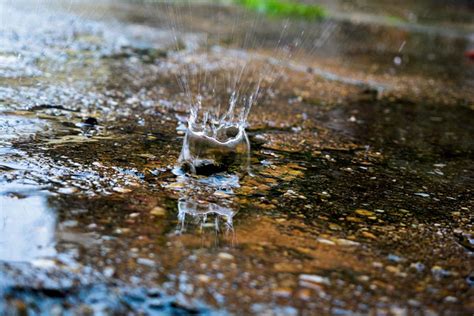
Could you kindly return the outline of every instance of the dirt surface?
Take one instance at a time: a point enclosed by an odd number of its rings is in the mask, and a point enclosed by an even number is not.
[[[202,4],[175,8],[153,4],[117,2],[53,2],[49,3],[0,1],[0,218],[0,313],[9,315],[166,314],[344,315],[353,314],[388,315],[470,315],[474,313],[473,210],[474,62],[464,53],[474,49],[472,7],[467,3],[430,7],[431,1],[397,7],[385,2],[332,2],[325,22],[284,21],[259,17],[235,7]],[[179,157],[189,105],[176,77],[188,72],[192,64],[219,81],[235,74],[236,65],[248,64],[248,83],[261,79],[261,97],[252,109],[247,130],[251,141],[251,175],[226,173],[205,177],[176,176],[173,171]],[[224,100],[229,92],[214,82],[213,99]]]

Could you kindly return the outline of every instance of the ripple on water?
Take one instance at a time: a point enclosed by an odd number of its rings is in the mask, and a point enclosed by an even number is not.
[[[24,139],[32,136],[38,132],[46,130],[48,124],[43,120],[35,118],[30,118],[13,115],[0,115],[0,145],[5,144],[8,142],[21,139]]]

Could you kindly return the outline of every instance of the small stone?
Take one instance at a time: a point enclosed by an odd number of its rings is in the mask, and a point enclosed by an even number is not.
[[[378,261],[372,263],[372,265],[373,267],[378,268],[382,268],[383,266],[384,265],[380,262],[376,262]]]
[[[228,253],[222,252],[218,254],[218,256],[220,259],[227,260],[233,260],[234,258],[234,256]]]
[[[92,230],[97,228],[98,226],[96,223],[92,223],[88,225],[87,228]]]
[[[331,245],[332,246],[336,244],[332,241],[324,238],[317,238],[317,241],[320,243],[327,245]]]
[[[144,265],[149,267],[153,267],[155,266],[155,262],[153,260],[145,258],[138,258],[137,261],[138,264]]]
[[[433,266],[431,270],[432,274],[436,277],[438,278],[442,278],[450,276],[451,274],[450,272],[446,270],[439,266]]]
[[[452,296],[448,296],[444,298],[444,301],[450,303],[454,303],[458,301],[458,299],[456,297]]]
[[[205,283],[209,283],[210,281],[211,280],[209,276],[202,274],[200,274],[196,276],[197,280],[200,282]]]
[[[169,184],[165,187],[172,189],[174,189],[178,190],[184,188],[185,184],[181,182],[174,182]]]
[[[393,262],[400,262],[404,260],[402,258],[398,256],[393,254],[389,254],[387,258],[389,258],[387,259]]]
[[[426,193],[420,192],[416,192],[418,193],[414,193],[414,195],[426,198],[430,197],[430,195]]]
[[[354,212],[357,213],[358,215],[365,216],[373,216],[374,214],[374,212],[363,209],[358,209]]]
[[[115,233],[120,235],[121,234],[125,234],[130,232],[130,229],[128,228],[117,228],[115,231]]]
[[[362,282],[366,282],[370,280],[370,277],[366,275],[362,275],[357,278],[357,279]]]
[[[113,191],[120,193],[129,193],[133,191],[130,189],[120,187],[116,187],[112,189],[114,190]]]
[[[49,312],[50,312],[50,315],[55,316],[59,316],[64,315],[64,311],[62,307],[59,305],[53,305]],[[23,313],[18,313],[21,315],[23,315]],[[26,316],[26,313],[25,314]]]
[[[166,216],[166,210],[164,208],[157,206],[158,207],[154,207],[150,212],[151,215],[159,217],[163,217]]]
[[[390,306],[390,311],[391,315],[396,316],[404,316],[408,315],[407,309],[397,306],[392,306],[391,308]]]
[[[303,274],[299,276],[300,281],[315,283],[320,284],[324,284],[328,285],[330,284],[330,280],[326,277],[324,277],[317,275],[315,275]]]
[[[61,188],[57,190],[58,193],[63,194],[72,194],[78,191],[78,189],[74,187],[63,187],[65,188]]]
[[[367,237],[365,238],[376,239],[378,238],[373,234],[369,232],[365,231],[363,233],[362,231],[362,236]]]
[[[140,213],[132,213],[130,214],[129,215],[130,218],[135,218],[140,216]]]
[[[297,292],[297,296],[299,299],[307,301],[307,300],[311,299],[311,290],[307,289],[301,289]]]
[[[396,274],[400,273],[400,269],[398,267],[394,266],[386,266],[385,269],[389,272]]]
[[[410,268],[413,269],[418,270],[416,271],[421,272],[425,269],[425,265],[419,262],[415,262],[417,263],[412,263],[410,264]]]
[[[414,299],[409,299],[408,302],[409,305],[414,307],[418,307],[421,306],[421,303],[418,301]]]
[[[334,223],[330,223],[329,226],[330,229],[335,231],[339,231],[343,228],[339,225]]]
[[[338,245],[345,246],[356,246],[360,245],[359,243],[351,240],[345,239],[337,239],[336,242]]]
[[[289,298],[291,296],[292,292],[290,288],[277,288],[277,289],[273,291],[273,294],[278,297]]]
[[[92,117],[90,117],[86,118],[83,122],[84,124],[92,126],[98,125],[98,120],[96,118]]]
[[[349,216],[345,218],[347,219],[345,220],[352,222],[359,223],[364,222],[359,218],[351,216]]]
[[[222,191],[215,191],[213,195],[220,198],[229,198],[230,196],[230,195]]]
[[[110,278],[114,275],[115,271],[116,270],[112,267],[106,267],[103,272],[103,274],[106,278]]]

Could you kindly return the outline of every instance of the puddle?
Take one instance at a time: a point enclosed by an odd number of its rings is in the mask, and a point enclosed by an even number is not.
[[[0,143],[10,142],[14,140],[24,140],[33,137],[37,133],[41,131],[45,131],[49,125],[46,122],[36,118],[31,118],[12,115],[2,115],[0,112]]]
[[[55,245],[55,238],[56,216],[53,210],[49,209],[47,203],[47,197],[46,193],[36,192],[37,188],[33,186],[21,185],[17,185],[13,184],[0,184],[0,261],[15,262],[30,262],[36,259],[52,257],[56,254]]]

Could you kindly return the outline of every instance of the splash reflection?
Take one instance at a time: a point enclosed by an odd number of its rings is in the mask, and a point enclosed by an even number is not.
[[[215,203],[193,200],[181,199],[178,203],[178,218],[180,225],[179,231],[182,233],[186,231],[186,217],[190,218],[196,224],[199,226],[202,231],[206,227],[213,227],[217,233],[221,231],[220,227],[224,224],[225,230],[228,233],[233,233],[233,218],[237,212],[230,208]],[[212,220],[208,222],[209,218]]]

